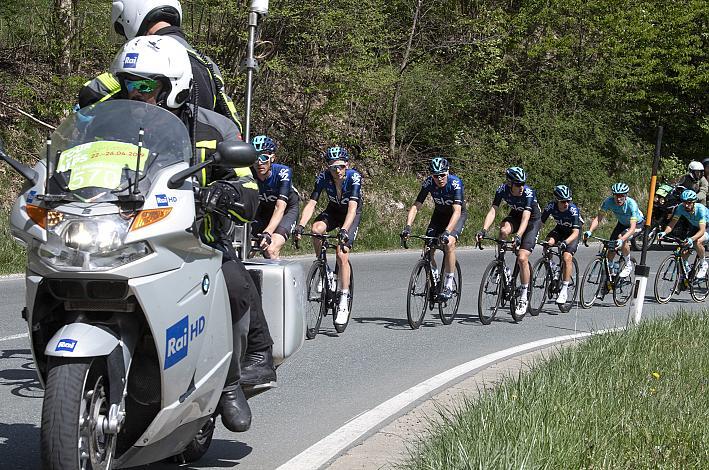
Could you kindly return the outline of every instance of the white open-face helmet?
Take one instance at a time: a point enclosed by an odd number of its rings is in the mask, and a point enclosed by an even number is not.
[[[144,35],[150,25],[160,21],[164,21],[174,26],[181,26],[182,12],[181,6],[178,0],[114,0],[112,3],[112,24],[117,33],[130,40],[138,36]]]
[[[190,96],[193,75],[189,56],[183,45],[173,38],[168,36],[141,36],[127,42],[115,57],[110,69],[125,90],[124,80],[132,77],[159,80],[163,83],[163,88],[157,99],[158,105],[172,109],[176,109],[182,106]]]

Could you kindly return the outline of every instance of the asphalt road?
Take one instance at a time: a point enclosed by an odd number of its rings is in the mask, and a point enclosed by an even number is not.
[[[254,416],[252,428],[248,433],[232,434],[219,425],[209,452],[201,461],[185,468],[213,469],[238,468],[243,470],[276,468],[357,416],[405,390],[443,371],[490,353],[535,340],[625,325],[629,308],[613,307],[611,298],[589,310],[576,309],[561,315],[551,302],[542,314],[514,325],[508,313],[501,312],[491,326],[484,326],[477,320],[477,294],[483,270],[493,256],[493,250],[458,250],[464,279],[463,297],[457,318],[450,326],[443,325],[438,317],[429,314],[419,330],[410,330],[406,318],[406,290],[411,269],[420,253],[413,249],[405,252],[352,255],[352,263],[356,278],[353,319],[343,335],[335,334],[330,316],[323,321],[323,331],[313,341],[307,341],[299,352],[278,370],[279,388],[250,400]],[[24,288],[22,279],[0,280],[0,448],[0,468],[39,468],[39,431],[42,391],[37,380],[20,311],[24,304]],[[684,293],[667,305],[657,305],[652,298],[653,269],[648,287],[644,318],[667,315],[680,307],[701,308]],[[581,271],[596,252],[596,248],[580,247],[578,258]],[[648,254],[648,263],[655,269],[667,253],[654,251]],[[148,467],[152,469],[173,468],[163,464]]]

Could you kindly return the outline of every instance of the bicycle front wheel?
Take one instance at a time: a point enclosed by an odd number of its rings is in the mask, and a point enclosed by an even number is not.
[[[654,283],[654,296],[657,302],[661,304],[665,304],[669,302],[671,298],[674,294],[679,280],[679,272],[680,266],[678,266],[677,261],[674,255],[670,255],[662,262],[657,271]]]
[[[584,272],[580,287],[580,296],[581,306],[587,309],[592,307],[605,282],[605,277],[603,271],[603,262],[600,258],[596,258],[588,265]]]
[[[502,287],[505,280],[505,275],[503,271],[503,264],[493,260],[487,267],[483,275],[479,291],[478,300],[478,313],[481,323],[485,325],[489,325],[497,313],[502,294]]]
[[[323,264],[319,261],[314,261],[310,268],[306,278],[306,339],[313,339],[318,334],[323,314],[326,309],[327,281]]]
[[[698,258],[694,263],[694,267],[692,271],[692,281],[690,285],[690,294],[693,300],[697,302],[701,302],[705,300],[709,294],[709,281],[706,274],[703,278],[696,278],[696,274],[699,270],[701,266],[701,262]]]
[[[532,316],[537,316],[541,311],[547,298],[547,294],[551,275],[548,264],[545,262],[544,258],[541,258],[536,261],[532,270],[532,281],[530,287],[530,296],[529,311]]]
[[[443,324],[447,325],[451,324],[458,310],[461,296],[462,284],[462,277],[459,263],[456,260],[454,277],[453,282],[452,297],[446,301],[438,302],[439,315]]]
[[[428,304],[430,281],[428,262],[421,258],[416,264],[411,274],[408,288],[407,299],[407,316],[409,324],[412,329],[419,329],[425,315]]]
[[[627,277],[620,277],[620,274],[614,276],[613,300],[616,306],[621,307],[626,305],[632,295],[635,284],[635,271],[633,268]],[[621,272],[628,261],[621,261],[619,268]],[[635,266],[637,261],[631,257],[631,261]]]
[[[559,309],[562,313],[566,313],[570,311],[577,297],[579,289],[579,269],[577,261],[574,257],[572,260],[572,270],[573,270],[569,284],[567,288],[567,301],[563,304],[557,304]]]

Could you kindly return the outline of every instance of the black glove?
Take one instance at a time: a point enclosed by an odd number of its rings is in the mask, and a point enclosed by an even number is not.
[[[481,240],[487,235],[487,231],[485,229],[481,229],[476,235],[477,240]]]
[[[450,233],[446,230],[439,236],[439,242],[442,244],[447,245],[449,242]]]
[[[567,241],[561,241],[558,246],[559,250],[559,252],[563,253],[566,249],[568,245],[566,242]]]
[[[214,212],[225,213],[237,203],[238,199],[238,195],[235,189],[227,182],[217,181],[206,188],[202,191],[201,198],[202,206],[206,212]]]
[[[292,231],[292,233],[295,237],[300,238],[304,232],[304,226],[299,224],[295,226],[295,227]]]
[[[349,235],[346,229],[341,229],[338,233],[338,239],[341,244],[345,244],[349,242]]]
[[[514,245],[516,248],[520,248],[522,243],[521,237],[519,235],[515,235],[514,238]]]
[[[400,235],[401,238],[407,238],[410,236],[411,232],[411,227],[410,225],[406,225],[402,231]]]
[[[260,234],[261,241],[264,242],[265,242],[266,246],[270,245],[272,242],[272,237],[270,233],[268,232],[264,232]]]

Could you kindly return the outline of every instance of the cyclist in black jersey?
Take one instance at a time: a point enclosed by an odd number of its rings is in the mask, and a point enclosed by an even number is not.
[[[348,301],[350,281],[349,253],[356,238],[362,210],[361,188],[362,178],[359,172],[349,168],[349,154],[344,147],[334,146],[327,149],[324,156],[329,168],[317,176],[314,189],[303,210],[299,224],[294,228],[294,236],[299,239],[313,214],[321,193],[325,191],[328,198],[328,204],[324,211],[317,216],[312,226],[312,233],[322,234],[339,227],[337,253],[338,276],[340,297],[338,309],[334,322],[341,325],[347,324],[349,317]],[[316,255],[320,252],[321,241],[314,237],[313,242]]]
[[[528,260],[536,244],[539,230],[541,226],[541,212],[535,190],[526,185],[527,175],[521,167],[511,167],[506,170],[507,181],[498,187],[491,206],[485,218],[482,229],[476,236],[479,241],[486,235],[487,231],[494,221],[500,204],[504,200],[511,209],[509,215],[502,220],[500,227],[499,237],[504,240],[514,232],[515,245],[518,249],[517,262],[519,266],[520,286],[521,291],[516,308],[518,316],[524,315],[528,306],[528,288],[531,274]]]
[[[556,300],[557,304],[565,304],[568,298],[568,289],[573,271],[573,256],[577,250],[583,222],[580,210],[572,201],[572,194],[570,188],[564,185],[557,185],[553,190],[554,199],[545,208],[541,217],[541,223],[545,224],[550,216],[555,220],[557,225],[547,236],[548,245],[554,246],[558,243],[559,249],[562,254],[563,265],[562,270],[562,287]]]
[[[445,274],[445,280],[444,287],[440,294],[441,300],[449,300],[452,296],[456,261],[455,248],[467,217],[467,211],[464,199],[464,188],[462,180],[455,175],[449,174],[449,161],[440,156],[432,159],[429,165],[431,175],[425,179],[415,202],[409,210],[405,227],[401,233],[401,238],[407,238],[411,233],[411,227],[419,210],[430,192],[435,207],[426,232],[427,236],[438,237],[444,252],[446,253],[444,270]],[[431,261],[434,277],[438,278],[438,271],[432,256]]]

